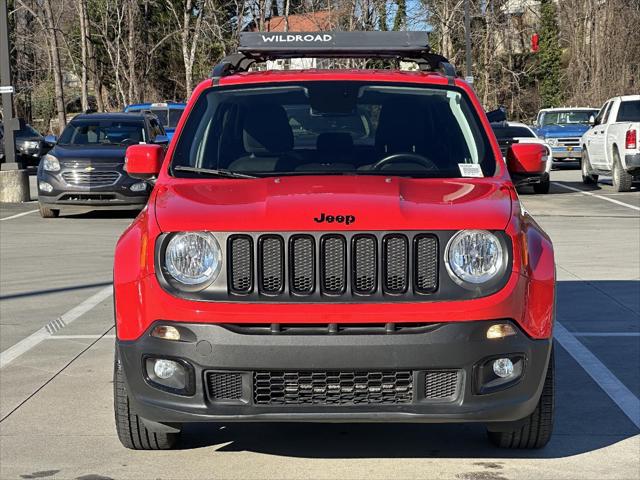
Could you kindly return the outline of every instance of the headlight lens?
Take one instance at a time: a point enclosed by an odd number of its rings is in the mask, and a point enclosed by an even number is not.
[[[446,262],[449,273],[454,280],[460,281],[472,284],[483,284],[497,276],[502,270],[505,256],[501,242],[494,234],[483,230],[462,230],[452,237],[447,246],[446,253]]]
[[[168,243],[165,253],[165,266],[169,274],[180,283],[191,286],[199,285],[213,281],[217,278],[221,268],[221,249],[213,236],[205,232],[187,232],[174,235]]]
[[[558,144],[558,139],[556,138],[547,138],[546,141],[550,146],[557,146]]]
[[[55,172],[60,170],[60,164],[57,158],[54,156],[50,154],[46,154],[43,158],[43,166],[44,170],[48,171]]]

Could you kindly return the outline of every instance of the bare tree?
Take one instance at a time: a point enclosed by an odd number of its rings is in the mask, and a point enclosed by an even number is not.
[[[58,127],[61,131],[66,125],[66,116],[64,95],[63,86],[63,77],[60,59],[58,39],[56,26],[51,5],[51,0],[43,0],[43,6],[47,28],[48,38],[48,42],[51,53],[52,65],[55,93],[55,99],[58,121]]]

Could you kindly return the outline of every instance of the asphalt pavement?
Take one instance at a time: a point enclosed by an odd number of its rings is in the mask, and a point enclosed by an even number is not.
[[[167,452],[135,452],[124,449],[117,440],[113,418],[112,376],[114,340],[111,283],[113,250],[118,237],[135,216],[128,212],[77,213],[56,219],[40,219],[36,203],[0,206],[0,479],[230,479],[397,479],[414,478],[470,480],[563,479],[640,479],[640,188],[628,193],[615,193],[609,182],[590,189],[581,184],[578,170],[552,171],[553,186],[549,195],[536,195],[525,190],[520,195],[525,206],[552,237],[556,250],[558,285],[556,336],[557,389],[555,434],[547,447],[538,451],[508,451],[491,447],[480,425],[244,424],[194,425],[187,427],[180,450]]]

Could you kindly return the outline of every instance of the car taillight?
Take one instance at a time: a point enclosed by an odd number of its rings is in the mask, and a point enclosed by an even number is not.
[[[626,133],[626,149],[636,149],[637,143],[637,131],[634,129],[629,129]]]

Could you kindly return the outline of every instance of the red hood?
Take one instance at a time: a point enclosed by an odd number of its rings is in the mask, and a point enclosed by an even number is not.
[[[162,231],[208,230],[213,231],[242,231],[401,230],[454,230],[466,228],[504,229],[509,221],[511,210],[511,197],[503,179],[418,179],[377,176],[296,176],[292,177],[249,179],[171,179],[157,187],[155,203],[157,220]],[[315,222],[323,213],[327,216],[356,217],[350,224],[331,222]]]

